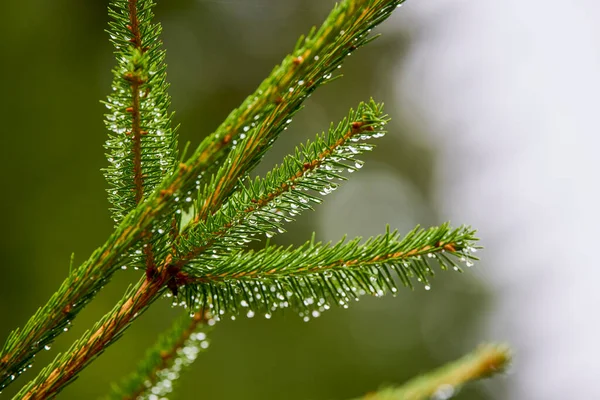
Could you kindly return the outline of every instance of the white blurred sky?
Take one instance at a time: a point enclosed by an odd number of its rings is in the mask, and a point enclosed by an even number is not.
[[[496,293],[497,303],[485,336],[510,341],[517,349],[517,360],[510,378],[509,399],[600,399],[600,365],[596,360],[600,355],[600,289],[600,267],[595,256],[600,204],[597,173],[600,169],[598,125],[600,104],[600,2],[580,0],[569,2],[553,0],[412,0],[394,18],[394,24],[409,24],[415,43],[397,81],[397,93],[426,123],[432,139],[438,143],[442,153],[437,172],[440,185],[439,206],[453,221],[469,223],[478,228],[486,246],[483,276]]]

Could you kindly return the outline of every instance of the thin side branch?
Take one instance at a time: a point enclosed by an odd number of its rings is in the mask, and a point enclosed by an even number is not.
[[[459,262],[470,266],[475,258],[472,254],[476,249],[474,231],[467,227],[452,229],[447,223],[439,227],[424,229],[417,228],[402,238],[394,231],[372,238],[361,244],[361,237],[347,242],[343,240],[334,245],[309,242],[295,249],[271,246],[259,251],[240,251],[218,260],[207,267],[204,260],[188,265],[180,274],[185,275],[181,279],[186,282],[183,290],[186,305],[190,307],[209,307],[216,316],[226,313],[237,315],[243,310],[250,317],[261,311],[270,316],[273,311],[290,308],[297,311],[305,319],[318,316],[335,305],[347,307],[349,302],[364,295],[382,296],[387,292],[395,293],[398,289],[397,279],[406,287],[413,287],[413,280],[420,282],[426,290],[430,289],[429,278],[435,275],[431,264],[437,264],[444,270],[461,271]]]
[[[15,396],[15,399],[34,400],[43,400],[53,398],[65,386],[74,380],[80,371],[119,337],[122,332],[164,291],[164,285],[169,276],[164,274],[156,277],[154,281],[149,281],[144,278],[132,289],[127,292],[123,299],[110,313],[106,314],[92,332],[88,332],[80,339],[65,353],[59,356]]]
[[[454,396],[464,384],[491,376],[504,371],[511,361],[510,349],[506,345],[488,344],[481,346],[470,354],[437,370],[409,381],[399,388],[389,388],[368,394],[358,400],[411,400],[448,399]]]
[[[124,379],[117,385],[113,385],[110,394],[103,400],[135,400],[146,394],[151,393],[158,396],[168,395],[173,390],[173,381],[178,378],[184,368],[191,364],[200,352],[208,347],[207,334],[209,327],[214,321],[209,313],[202,310],[190,317],[186,314],[177,320],[169,330],[161,335],[157,342],[147,353],[134,372]]]
[[[360,103],[356,111],[351,110],[350,115],[336,126],[332,126],[327,136],[317,136],[316,140],[296,149],[295,154],[285,158],[283,164],[270,171],[263,179],[257,179],[246,187],[242,187],[229,198],[225,206],[213,215],[208,216],[202,221],[194,220],[177,244],[177,269],[181,269],[189,261],[211,250],[208,261],[213,262],[223,254],[229,253],[260,233],[275,231],[283,231],[281,224],[274,221],[272,213],[290,213],[289,220],[301,210],[310,209],[306,195],[310,195],[313,202],[320,202],[319,198],[311,195],[305,190],[309,189],[326,194],[338,185],[330,181],[335,178],[344,179],[340,170],[353,172],[361,162],[354,158],[373,146],[362,143],[367,139],[383,136],[383,127],[387,121],[382,106],[373,101],[369,103]]]
[[[142,135],[141,126],[140,103],[140,82],[139,77],[132,76],[131,81],[130,79],[132,106],[126,110],[131,113],[132,125],[130,134],[133,141],[134,166],[133,166],[135,189],[135,195],[136,205],[142,201],[144,194],[143,174],[141,161],[142,157]],[[139,24],[137,16],[137,0],[129,0],[129,9],[130,29],[132,36],[131,41],[134,45],[134,48],[143,54],[141,34],[139,28]]]
[[[403,0],[392,1],[386,0],[367,0],[363,1],[347,1],[337,5],[326,21],[315,35],[314,30],[304,40],[300,40],[294,53],[286,58],[281,66],[275,68],[270,78],[264,81],[259,88],[258,95],[248,103],[247,107],[251,110],[263,101],[270,98],[272,102],[262,105],[262,113],[254,113],[253,121],[242,129],[245,133],[232,131],[225,137],[234,138],[238,136],[243,140],[232,149],[227,163],[223,164],[200,193],[197,219],[204,219],[219,208],[237,185],[239,179],[252,168],[281,132],[291,121],[293,116],[316,88],[332,79],[334,73],[348,55],[371,40],[369,33],[374,26],[389,16],[392,12]],[[222,134],[222,127],[231,123],[230,116],[214,135]],[[233,116],[240,111],[234,110]]]
[[[59,357],[21,392],[24,399],[46,398],[53,396],[67,384],[96,356],[112,343],[117,336],[124,332],[131,322],[136,318],[157,298],[168,288],[176,293],[179,286],[185,283],[185,274],[181,271],[181,267],[186,261],[185,257],[182,262],[178,255],[169,254],[158,266],[155,273],[151,279],[146,279],[133,290],[127,293],[118,307],[104,317],[101,323],[91,335],[84,335],[69,352]],[[364,113],[373,117],[362,121],[345,120],[340,126],[344,127],[349,123],[352,127],[350,132],[341,135],[342,139],[361,134],[364,130],[372,132],[369,128],[376,118],[381,116],[381,108],[373,103],[359,107],[358,116]],[[301,165],[301,170],[312,171],[310,166]],[[343,144],[343,140],[331,144],[334,148]],[[190,255],[186,252],[177,252],[183,256]],[[319,152],[315,166],[320,163]],[[249,199],[248,204],[256,204]],[[195,242],[195,249],[200,246]],[[292,178],[297,175],[294,171]],[[280,189],[278,184],[275,189]]]
[[[22,329],[17,329],[10,334],[0,353],[0,388],[9,384],[24,371],[34,355],[54,340],[98,291],[104,286],[119,267],[122,259],[159,217],[181,206],[177,202],[179,198],[196,189],[197,180],[229,151],[245,132],[244,127],[253,127],[257,114],[264,118],[260,124],[262,133],[272,122],[285,123],[278,113],[293,113],[313,90],[331,77],[330,73],[358,45],[368,43],[368,31],[387,18],[402,0],[346,0],[335,8],[320,29],[314,31],[294,49],[292,55],[288,56],[244,103],[230,115],[219,129],[205,140],[185,163],[180,164],[176,171],[161,182],[148,198],[123,218],[112,235],[78,268],[70,274],[50,300],[33,315]],[[206,204],[216,205],[222,202],[233,183],[222,181],[224,189]],[[164,279],[148,284],[153,287],[158,283],[164,284],[168,281],[166,273],[160,272]],[[266,142],[259,146],[260,151],[266,150],[269,140],[275,136],[265,135]],[[244,161],[248,166],[257,161],[261,154],[253,154],[253,159]],[[298,88],[298,84],[309,89],[290,92],[290,87]],[[303,81],[306,76],[320,77],[313,82]],[[234,180],[239,171],[233,173],[226,176]],[[276,107],[283,101],[289,104],[283,108]],[[296,98],[293,93],[301,93]]]

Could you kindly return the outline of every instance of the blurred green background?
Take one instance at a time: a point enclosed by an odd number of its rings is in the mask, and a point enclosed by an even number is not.
[[[102,116],[106,109],[98,101],[108,95],[114,63],[106,32],[108,1],[34,0],[26,3],[11,0],[0,2],[1,65],[3,95],[0,101],[3,173],[1,254],[4,265],[0,282],[0,338],[3,342],[11,329],[22,325],[50,296],[67,274],[72,251],[78,265],[108,236],[112,228],[101,169],[107,164],[102,146],[106,137]],[[172,399],[347,399],[390,383],[398,383],[457,357],[483,341],[479,323],[491,305],[477,274],[442,273],[433,283],[433,290],[402,290],[396,298],[364,298],[347,309],[334,309],[308,324],[292,313],[276,315],[273,319],[241,319],[219,323],[212,336],[210,350],[199,357],[192,369],[183,376]],[[386,102],[386,110],[393,118],[388,134],[365,159],[367,165],[313,213],[305,214],[274,241],[284,244],[304,242],[314,230],[319,240],[336,240],[344,234],[366,236],[383,232],[386,225],[406,231],[418,223],[428,226],[445,220],[436,210],[433,192],[436,149],[418,119],[408,114],[394,97],[395,75],[411,45],[412,32],[399,11],[379,29],[386,35],[349,57],[342,70],[344,77],[316,91],[257,172],[264,172],[298,144],[346,115],[349,108],[370,97]],[[189,140],[195,145],[218,126],[232,108],[238,105],[294,46],[298,36],[323,20],[335,2],[319,0],[194,1],[190,0],[162,0],[155,10],[163,26],[173,107],[183,143]],[[59,395],[64,399],[92,399],[106,393],[109,383],[129,372],[153,341],[183,309],[173,309],[167,300],[157,302],[122,338],[81,374],[80,378]],[[3,394],[7,398],[108,310],[140,272],[129,270],[120,272],[75,321],[71,330],[59,338],[50,351],[37,355],[35,366]],[[494,399],[480,383],[462,390],[459,399]]]

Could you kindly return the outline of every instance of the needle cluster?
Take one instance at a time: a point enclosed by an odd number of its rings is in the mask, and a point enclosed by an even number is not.
[[[80,267],[73,269],[59,289],[23,328],[13,331],[0,351],[0,390],[28,369],[36,353],[46,347],[70,325],[79,312],[121,267],[145,270],[114,307],[17,394],[16,399],[46,399],[55,396],[111,344],[154,302],[165,296],[188,310],[152,347],[135,372],[113,388],[108,398],[137,399],[167,396],[180,374],[208,344],[208,329],[225,316],[272,317],[281,309],[295,310],[306,321],[335,306],[346,306],[363,295],[381,296],[418,283],[428,289],[436,267],[461,271],[462,265],[471,266],[478,248],[474,230],[465,226],[453,228],[448,224],[425,229],[417,227],[406,235],[387,229],[378,237],[343,239],[336,243],[318,243],[313,239],[298,247],[271,246],[269,238],[285,232],[285,224],[315,206],[364,165],[359,156],[373,149],[376,141],[384,136],[388,117],[374,100],[359,104],[347,117],[298,147],[263,177],[250,178],[250,173],[301,109],[304,101],[320,86],[333,80],[346,57],[374,38],[369,32],[390,15],[404,0],[345,0],[336,6],[321,27],[300,38],[291,53],[225,121],[186,158],[187,147],[179,157],[177,130],[173,126],[160,25],[153,21],[154,0],[111,0],[109,33],[116,55],[112,89],[106,101],[107,152],[108,168],[104,168],[115,231]],[[453,385],[483,376],[464,373]],[[266,237],[267,245],[255,251],[249,245]],[[438,379],[425,380],[424,394],[430,392],[427,382],[439,384]]]

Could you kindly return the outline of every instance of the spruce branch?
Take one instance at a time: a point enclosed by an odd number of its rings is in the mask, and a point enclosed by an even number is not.
[[[463,385],[469,382],[487,378],[504,371],[511,362],[510,350],[506,345],[486,344],[481,346],[471,353],[460,359],[438,369],[409,381],[398,388],[387,388],[365,395],[361,400],[409,400],[448,399],[454,396]]]
[[[385,133],[383,129],[388,120],[387,116],[383,114],[383,106],[372,101],[368,103],[362,103],[335,127],[332,123],[327,135],[322,134],[296,149],[293,155],[287,156],[281,165],[268,172],[264,178],[257,178],[239,186],[237,190],[218,211],[199,221],[197,217],[188,227],[176,245],[175,268],[179,270],[192,259],[197,263],[205,263],[209,265],[217,258],[225,256],[263,233],[272,238],[275,232],[284,232],[282,224],[291,220],[303,210],[312,209],[311,204],[322,202],[318,195],[327,195],[339,186],[333,180],[345,180],[344,171],[352,172],[361,167],[363,163],[355,157],[372,149],[373,145],[363,142],[370,139],[382,137]]]
[[[448,223],[440,226],[427,229],[416,228],[403,238],[395,231],[371,238],[361,245],[361,237],[347,242],[343,240],[333,245],[309,242],[295,249],[271,246],[259,251],[240,251],[211,264],[203,262],[188,265],[184,271],[188,273],[185,289],[186,305],[208,307],[216,316],[226,313],[239,314],[241,309],[248,308],[246,314],[250,317],[260,310],[269,318],[272,312],[278,309],[289,308],[296,309],[305,320],[315,317],[335,304],[347,307],[350,300],[366,294],[381,296],[388,291],[397,292],[397,285],[392,276],[394,271],[403,286],[413,287],[411,279],[415,278],[429,289],[429,277],[435,275],[428,260],[435,261],[443,270],[450,269],[461,271],[458,262],[471,263],[475,258],[471,253],[476,250],[474,231],[467,227],[452,229]]]
[[[93,329],[85,333],[64,353],[60,354],[31,381],[21,389],[14,399],[49,399],[54,397],[66,386],[76,379],[79,372],[105,350],[110,344],[114,343],[131,323],[135,319],[145,311],[150,304],[164,292],[167,276],[158,276],[156,280],[148,280],[144,277],[134,286],[129,288],[123,297],[110,312],[97,322]]]
[[[206,282],[207,275],[202,275],[200,285],[187,284],[188,305],[206,304],[211,310],[221,314],[226,311],[237,312],[239,303],[241,307],[253,306],[258,310],[265,310],[267,318],[275,308],[287,308],[286,302],[296,308],[311,310],[311,316],[317,316],[321,311],[329,308],[328,302],[320,299],[340,299],[343,306],[349,299],[361,295],[360,290],[382,296],[385,287],[393,291],[394,284],[388,271],[378,265],[382,264],[394,268],[400,277],[426,279],[432,272],[422,255],[434,253],[441,265],[458,267],[452,259],[443,253],[448,252],[466,258],[473,258],[469,253],[473,248],[473,231],[466,228],[451,230],[446,224],[439,228],[412,231],[401,241],[393,241],[394,234],[387,234],[369,241],[362,247],[358,246],[358,239],[346,245],[339,244],[332,247],[320,245],[326,255],[362,255],[363,250],[366,258],[340,259],[328,266],[310,264],[303,267],[291,264],[290,256],[280,259],[280,265],[292,265],[299,276],[295,279],[270,280],[269,273],[263,273],[258,280],[260,268],[248,271],[248,262],[243,262],[245,255],[233,254],[232,259],[241,267],[246,266],[246,271],[241,271],[239,276],[231,275],[231,280],[238,282],[237,287],[226,277],[218,276],[221,281]],[[167,282],[173,278],[168,268],[163,268],[154,280],[143,279],[133,288],[128,291],[118,305],[95,326],[92,332],[87,332],[65,353],[60,355],[33,380],[19,392],[15,399],[46,399],[54,396],[74,379],[81,370],[110,345],[145,311],[150,304],[165,292]],[[411,260],[406,268],[394,267],[394,262]],[[279,276],[287,275],[286,268],[280,268]],[[366,254],[370,251],[382,252],[380,256]],[[362,261],[368,266],[363,272],[359,265]],[[246,316],[253,317],[255,312],[251,307]],[[267,249],[263,253],[268,259],[268,254],[275,250]],[[332,276],[324,276],[331,271]],[[318,252],[315,256],[318,262]]]
[[[210,324],[214,322],[209,313],[202,310],[190,316],[186,314],[179,318],[168,331],[162,334],[155,345],[148,350],[144,358],[138,365],[135,371],[125,378],[117,385],[112,385],[111,392],[104,399],[124,400],[145,399],[151,394],[157,396],[166,396],[173,390],[173,383],[179,376],[182,371],[194,361],[199,353],[208,347],[207,334],[210,329]]]
[[[208,241],[192,234],[203,235],[207,232],[223,240],[224,232],[231,232],[232,228],[239,225],[247,227],[240,232],[255,234],[259,231],[248,232],[252,224],[240,225],[240,220],[267,205],[280,195],[292,194],[285,199],[286,203],[304,204],[298,193],[292,193],[294,184],[301,188],[323,189],[332,185],[327,177],[339,176],[336,172],[325,167],[333,165],[337,168],[356,168],[355,164],[347,165],[342,162],[349,159],[354,163],[354,155],[370,148],[350,140],[357,139],[362,140],[381,136],[382,132],[374,126],[381,127],[387,120],[383,114],[382,107],[373,102],[362,104],[335,128],[331,128],[329,136],[318,136],[315,142],[306,146],[303,152],[313,161],[301,163],[299,158],[290,157],[263,180],[258,179],[247,189],[240,189],[238,202],[236,195],[232,196],[237,207],[227,207],[207,219],[208,223],[194,223],[194,228],[201,228],[196,231],[192,229],[178,237],[178,246],[189,240],[193,247],[188,251],[182,251],[180,247],[175,255],[170,254],[160,263],[151,279],[142,279],[134,289],[128,291],[115,309],[106,315],[93,331],[81,337],[75,345],[65,354],[60,356],[21,391],[20,395],[27,399],[40,395],[53,396],[71,381],[66,377],[73,377],[129,327],[130,323],[145,311],[148,306],[168,289],[176,293],[178,286],[187,283],[188,275],[180,269],[189,262],[191,257],[197,257],[210,248],[214,255],[216,240]],[[306,186],[301,186],[302,179],[309,171],[315,174],[308,179]],[[292,206],[279,204],[283,209],[292,210]],[[255,215],[259,220],[267,217],[263,215]],[[254,192],[258,193],[257,197],[248,196]],[[230,253],[231,249],[223,248],[224,252]],[[272,192],[277,192],[278,196],[274,196]],[[243,199],[244,205],[240,205]]]
[[[160,24],[151,24],[153,0],[113,0],[108,12],[112,18],[109,32],[116,49],[118,65],[114,70],[113,93],[105,104],[113,112],[107,115],[106,125],[113,133],[105,147],[111,151],[107,158],[113,165],[104,172],[111,187],[109,198],[113,206],[113,217],[117,223],[141,202],[146,194],[151,193],[165,175],[171,173],[177,156],[177,139],[171,127],[171,115],[167,113],[170,103],[165,78],[164,51],[160,50]],[[110,278],[118,261],[124,261],[122,255],[139,236],[144,236],[144,245],[143,251],[147,266],[153,264],[151,233],[143,229],[135,230],[135,223],[128,219],[128,223],[121,224],[103,247],[92,254],[89,260],[67,278],[45,307],[38,309],[22,331],[17,330],[11,333],[0,354],[0,388],[4,387],[25,371],[33,356],[42,348],[49,349],[49,343],[69,325],[76,314]]]
[[[314,29],[306,36],[299,39],[294,50],[271,74],[259,87],[256,92],[245,100],[241,107],[233,111],[219,128],[201,144],[199,150],[205,145],[212,145],[223,141],[228,145],[218,149],[220,153],[211,152],[215,166],[221,164],[215,175],[205,174],[205,180],[209,181],[200,192],[197,220],[202,219],[216,211],[235,188],[239,180],[255,166],[277,137],[291,122],[294,114],[299,111],[304,101],[319,86],[332,80],[335,71],[340,68],[343,60],[355,50],[373,39],[369,34],[371,29],[389,16],[394,9],[405,0],[359,0],[355,1],[345,1],[337,5],[319,30]]]
[[[115,222],[119,222],[161,183],[164,176],[173,173],[177,159],[177,137],[172,127],[172,114],[168,111],[171,101],[167,92],[165,54],[160,41],[161,25],[152,23],[154,0],[113,0],[108,8],[111,18],[109,34],[116,50],[115,55],[119,65],[113,70],[114,78],[112,88],[112,93],[105,104],[111,112],[106,115],[106,126],[112,132],[105,146],[111,152],[107,155],[111,166],[105,170],[105,175],[111,187],[108,189],[110,201],[113,205],[113,215]]]
[[[172,174],[176,167],[177,157],[177,135],[172,126],[172,115],[169,111],[171,101],[167,91],[169,86],[166,81],[165,51],[161,49],[161,25],[152,23],[154,0],[113,0],[109,8],[111,18],[109,34],[116,51],[117,66],[113,71],[113,91],[105,105],[112,112],[106,115],[106,125],[112,133],[105,146],[110,152],[107,156],[111,166],[105,170],[105,176],[109,184],[109,200],[113,206],[113,217],[116,224],[156,189],[165,176]],[[155,251],[165,249],[165,239],[152,233],[158,229],[165,230],[169,223],[168,218],[154,223],[153,231],[143,231],[143,240],[131,253],[127,264],[145,265],[147,271],[154,269]]]
[[[211,171],[251,128],[258,128],[252,155],[236,158],[236,168],[226,175],[233,179],[229,182],[223,181],[218,195],[206,204],[216,208],[237,183],[241,165],[251,165],[256,162],[293,112],[298,109],[305,98],[321,84],[330,79],[330,74],[351,51],[369,41],[368,31],[388,17],[401,0],[346,0],[335,8],[320,29],[314,30],[304,39],[299,41],[295,49],[239,108],[233,111],[217,131],[206,139],[186,162],[182,163],[151,192],[145,193],[148,197],[124,217],[105,243],[67,277],[58,290],[43,307],[39,308],[22,329],[11,332],[0,353],[0,388],[4,387],[25,371],[36,353],[49,346],[78,313],[110,279],[133,246],[138,243],[161,217],[174,209],[182,207],[179,198],[187,198],[193,190],[199,188],[206,171]],[[129,2],[115,1],[114,16],[123,19],[127,14]],[[149,41],[158,47],[159,42],[152,38],[157,31],[140,31],[141,35],[148,35]],[[161,58],[163,53],[157,49],[158,59],[140,57],[151,65]],[[140,15],[150,10],[151,1],[138,2],[144,6]],[[155,87],[166,88],[166,84],[157,79]],[[115,195],[129,199],[129,192]],[[164,113],[160,120],[170,119],[170,115]],[[131,168],[132,164],[123,164],[119,168]],[[302,77],[315,77],[312,82]],[[266,129],[273,122],[276,128]],[[117,46],[122,38],[115,38]],[[148,177],[145,183],[152,183]],[[153,94],[160,98],[158,91]],[[127,121],[127,113],[122,122]]]

